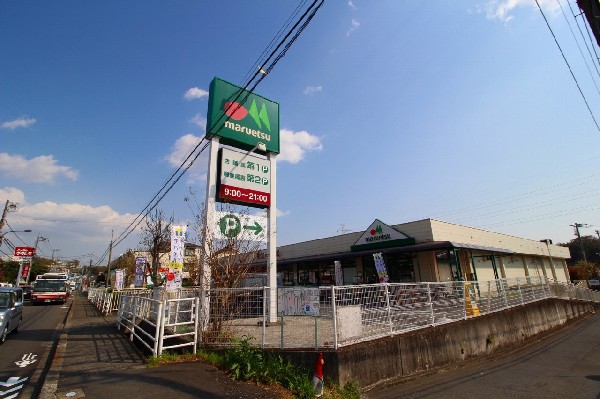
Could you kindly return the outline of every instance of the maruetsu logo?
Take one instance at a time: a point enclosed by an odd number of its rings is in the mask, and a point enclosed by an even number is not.
[[[224,103],[224,108],[225,114],[231,119],[224,122],[224,126],[229,129],[243,133],[263,140],[270,141],[271,126],[267,109],[264,103],[261,104],[260,110],[259,110],[255,99],[253,99],[249,110],[239,103],[230,101]],[[258,129],[252,129],[235,122],[243,120],[249,115],[254,121],[258,127]],[[263,127],[270,133],[265,133],[259,129],[263,129]]]
[[[389,234],[383,234],[383,228],[379,224],[375,229],[371,229],[369,233],[370,233],[371,237],[365,237],[365,241],[370,242],[382,240],[387,240],[391,239],[391,235]]]

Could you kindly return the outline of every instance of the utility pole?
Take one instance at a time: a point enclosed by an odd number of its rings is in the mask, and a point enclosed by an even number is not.
[[[580,223],[576,223],[573,225],[569,225],[572,227],[574,227],[576,236],[578,237],[581,248],[584,261],[588,262],[587,261],[587,259],[584,246],[579,230],[580,227],[584,227],[588,226]]]
[[[12,203],[8,200],[7,200],[1,217],[0,220],[0,231],[1,231],[5,223],[7,213],[10,212],[16,211],[17,206],[15,205],[17,204]]]
[[[107,269],[106,283],[106,287],[109,288],[110,286],[110,266],[112,258],[113,238],[114,230],[111,230],[111,239],[109,249],[109,253]]]
[[[55,252],[59,252],[61,250],[59,249],[53,249],[52,252],[52,257],[51,261],[52,265],[52,269],[54,269],[55,265]]]
[[[30,283],[29,282],[30,277],[31,273],[31,269],[33,268],[34,259],[37,253],[37,251],[38,245],[40,241],[42,242],[49,241],[49,239],[41,236],[42,235],[38,234],[34,247],[34,254],[32,257],[31,261],[30,270],[26,278],[26,284]]]

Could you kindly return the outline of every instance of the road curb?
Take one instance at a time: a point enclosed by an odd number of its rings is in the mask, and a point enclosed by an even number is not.
[[[59,376],[62,365],[62,356],[67,344],[67,335],[65,328],[72,313],[72,309],[74,300],[72,297],[69,302],[68,309],[63,321],[59,323],[52,337],[52,345],[46,351],[43,356],[45,363],[43,367],[38,367],[32,376],[32,380],[38,381],[35,387],[29,385],[22,391],[22,397],[37,397],[40,399],[56,399],[55,393],[58,387]],[[38,394],[36,387],[41,386],[41,389]]]

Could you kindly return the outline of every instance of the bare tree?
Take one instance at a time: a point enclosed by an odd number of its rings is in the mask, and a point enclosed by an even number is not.
[[[160,264],[160,254],[168,251],[170,247],[171,227],[173,223],[173,215],[167,221],[162,210],[155,209],[154,213],[148,214],[145,219],[145,224],[140,234],[140,245],[146,247],[151,257],[151,277],[152,281],[155,286],[162,284],[158,279],[158,271]]]
[[[248,298],[249,293],[231,289],[240,287],[243,280],[254,273],[266,271],[265,240],[267,232],[259,226],[248,224],[246,216],[250,215],[250,208],[224,203],[217,204],[217,217],[211,221],[206,220],[205,204],[196,202],[195,193],[190,190],[190,197],[186,197],[186,203],[194,202],[195,208],[190,205],[195,220],[194,227],[200,244],[206,241],[206,247],[201,247],[201,257],[194,271],[190,270],[190,277],[194,276],[196,283],[200,282],[203,276],[210,275],[212,281],[202,284],[211,288],[210,316],[208,330],[215,334],[203,334],[204,340],[211,340],[211,336],[221,338],[228,335],[226,329],[226,320],[233,318],[247,311],[249,302],[262,304],[262,300],[255,298]],[[205,268],[209,268],[209,273],[205,273]]]
[[[190,276],[196,276],[194,282],[198,283],[204,271],[204,264],[210,268],[212,279],[210,285],[214,288],[231,288],[238,287],[241,281],[250,274],[256,272],[264,272],[266,266],[265,247],[266,232],[261,226],[253,225],[248,225],[246,220],[250,213],[250,208],[224,203],[217,204],[217,212],[221,215],[227,215],[227,221],[223,221],[223,217],[207,222],[204,204],[196,201],[196,193],[190,189],[190,197],[186,197],[186,202],[194,201],[195,209],[190,205],[194,218],[194,228],[198,240],[198,244],[207,243],[207,248],[201,247],[201,258],[195,270],[190,270]],[[223,223],[229,223],[225,227]]]

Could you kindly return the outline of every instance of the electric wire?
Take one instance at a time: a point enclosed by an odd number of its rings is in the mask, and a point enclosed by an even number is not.
[[[600,64],[600,58],[598,58],[598,54],[593,45],[594,41],[600,45],[596,39],[595,41],[595,35],[590,34],[590,27],[586,24],[584,24],[585,27],[588,34],[589,39],[592,44],[592,46],[596,55],[596,59]],[[595,17],[589,19],[590,23],[594,23],[595,27],[595,31],[600,32],[600,25],[597,17]],[[584,12],[580,7],[581,14],[585,13]],[[594,36],[594,38],[591,37]]]
[[[599,133],[600,131],[600,126],[596,120],[587,100],[583,92],[565,55],[547,19],[545,14],[542,9],[539,3],[539,0],[535,0],[539,10],[549,30],[552,35],[564,61],[565,62],[574,81],[587,108],[594,123]]]
[[[561,1],[557,0],[562,13],[571,33],[586,67],[594,85],[596,87],[596,91],[600,94],[600,89],[599,89],[593,74],[589,66],[586,58],[580,46],[576,36],[573,30],[565,12],[564,11]],[[598,70],[595,63],[593,64],[598,75]],[[587,44],[584,37],[584,41],[587,48]],[[577,21],[575,21],[578,27]],[[580,32],[581,34],[581,29]],[[589,47],[588,50],[589,52]]]
[[[594,39],[590,36],[589,28],[585,21],[582,21],[587,34],[587,40],[582,31],[577,17],[583,15],[583,12],[580,8],[580,14],[576,15],[570,2],[567,0],[567,3],[581,35],[584,40],[585,45],[589,55],[592,60],[597,72],[600,76],[597,66],[600,65],[600,59],[597,52],[596,48],[594,44]],[[592,55],[592,51],[593,49],[594,55]]]
[[[446,217],[461,213],[465,211],[469,211],[485,209],[493,207],[500,204],[504,205],[508,203],[517,201],[542,195],[545,196],[555,192],[560,192],[580,186],[586,186],[600,178],[600,173],[596,173],[591,175],[582,177],[574,180],[549,186],[546,186],[523,193],[499,197],[489,201],[464,207],[447,212],[435,213],[434,216],[441,217]],[[596,178],[593,180],[589,179]]]
[[[277,41],[292,22],[306,3],[307,0],[302,0],[295,9],[288,19],[273,38],[266,48],[264,49],[256,60],[255,63],[256,68],[252,67],[250,68],[240,83],[245,82],[250,79],[257,69],[261,68],[264,63],[263,57],[269,52],[276,41]]]
[[[508,226],[521,224],[530,222],[550,219],[560,217],[568,216],[577,214],[583,211],[595,211],[600,209],[599,207],[590,208],[588,205],[577,208],[574,208],[567,211],[561,210],[544,214],[533,216],[529,218],[522,218],[502,221],[497,223],[485,224],[481,226],[484,228],[492,228],[502,226]]]
[[[14,231],[12,231],[14,235],[22,244],[27,245],[28,245],[14,230],[6,220],[5,219],[5,224],[10,228],[8,229],[12,230]]]
[[[232,106],[241,106],[258,85],[264,78],[285,55],[285,54],[310,22],[323,4],[325,0],[315,0],[265,60],[267,63],[274,55],[275,58],[267,68],[265,73],[260,71],[256,71],[246,85],[238,93],[225,112],[213,126],[217,126],[219,131],[225,124],[219,124],[222,118],[230,118],[226,115]],[[132,222],[129,225],[112,243],[113,247],[118,245],[132,233],[143,220],[141,215],[147,216],[159,203],[194,163],[200,155],[207,147],[209,143],[208,141],[201,150],[196,151],[205,139],[203,138],[194,148],[167,181]],[[299,25],[301,26],[292,37],[288,43],[284,45],[285,41],[292,35],[293,31]],[[261,76],[249,91],[248,88],[256,78],[257,76]],[[282,51],[275,57],[275,54],[281,46],[284,46]],[[191,157],[192,159],[184,170],[181,170],[185,164]],[[239,102],[239,98],[245,93],[244,99]],[[171,185],[165,191],[165,188],[171,181]],[[174,178],[178,173],[178,177]]]

